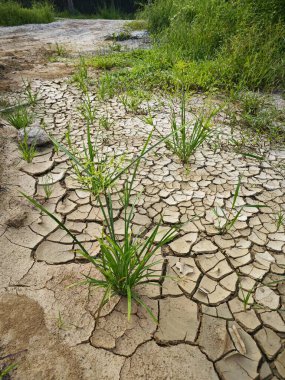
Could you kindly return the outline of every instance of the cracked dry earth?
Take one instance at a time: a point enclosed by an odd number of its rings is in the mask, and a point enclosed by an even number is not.
[[[277,281],[284,279],[285,249],[284,225],[276,232],[276,214],[280,209],[284,211],[285,195],[285,180],[277,168],[284,158],[280,152],[271,152],[268,161],[261,162],[219,149],[215,153],[210,143],[203,146],[191,159],[190,171],[185,169],[163,144],[143,160],[135,186],[135,192],[142,192],[133,221],[133,232],[138,235],[145,227],[150,233],[162,215],[163,221],[162,231],[178,223],[183,223],[178,236],[158,254],[162,261],[155,269],[162,275],[168,274],[158,287],[145,285],[138,291],[160,321],[157,327],[144,310],[134,305],[131,322],[127,321],[125,300],[117,298],[105,307],[97,323],[94,318],[103,292],[84,286],[66,287],[82,279],[82,274],[95,274],[94,268],[74,252],[76,248],[70,238],[50,219],[28,205],[18,195],[19,188],[42,202],[45,206],[63,220],[93,254],[100,253],[96,239],[102,228],[102,216],[93,198],[77,183],[66,156],[50,147],[43,147],[30,165],[19,159],[14,130],[3,122],[2,129],[1,227],[0,240],[1,271],[0,280],[0,357],[12,355],[18,367],[12,374],[12,379],[70,379],[131,380],[136,379],[217,380],[281,379],[285,377],[285,317],[284,308],[285,284]],[[44,118],[49,132],[61,140],[70,122],[72,142],[81,150],[85,133],[84,125],[77,111],[82,96],[66,79],[50,81],[35,80],[32,85],[39,90],[40,100],[35,110],[37,118]],[[112,128],[104,133],[104,149],[120,154],[127,151],[134,154],[140,151],[150,129],[139,117],[127,113],[119,102],[112,98],[105,105],[113,122]],[[243,176],[238,204],[264,204],[263,208],[244,208],[234,228],[224,235],[219,235],[213,207],[230,208],[239,174]],[[158,131],[166,134],[169,130],[170,107],[154,99],[152,106]],[[225,115],[219,115],[215,122],[215,129],[222,129],[224,142],[228,142],[230,131]],[[114,193],[116,203],[115,226],[118,235],[122,234],[122,217],[118,194]],[[251,295],[246,311],[242,302],[244,294],[252,290],[255,284],[260,284]],[[44,201],[43,183],[51,183],[52,191],[50,199]],[[192,97],[192,106],[198,108],[204,104],[203,96]],[[106,112],[101,108],[98,114]]]
[[[282,163],[282,154],[270,153],[270,161],[262,162],[242,157],[230,151],[217,150],[216,154],[208,143],[191,158],[191,168],[188,172],[163,144],[143,161],[135,187],[136,192],[142,192],[133,221],[133,232],[137,233],[146,228],[150,231],[163,216],[162,231],[177,223],[183,223],[178,236],[157,255],[164,261],[155,268],[167,276],[159,287],[145,286],[138,290],[159,321],[157,327],[143,309],[134,306],[131,322],[127,321],[125,299],[115,299],[105,307],[97,324],[94,317],[102,295],[101,291],[85,287],[66,287],[83,278],[82,274],[94,273],[94,269],[77,255],[71,239],[50,219],[29,206],[18,197],[17,190],[21,189],[43,202],[45,206],[63,220],[92,253],[99,253],[96,238],[102,227],[102,216],[89,193],[83,191],[75,179],[66,156],[53,151],[52,147],[43,148],[29,165],[19,159],[13,130],[3,123],[2,132],[6,130],[5,147],[2,153],[5,160],[2,172],[1,258],[0,341],[1,357],[14,354],[19,368],[13,372],[13,379],[200,379],[282,379],[285,375],[284,339],[285,335],[284,310],[285,284],[273,282],[284,278],[285,250],[284,226],[276,233],[276,211],[285,207],[284,177],[275,169],[276,163]],[[84,125],[76,109],[81,97],[77,89],[63,79],[54,81],[34,81],[33,86],[40,91],[40,101],[35,110],[38,118],[44,117],[49,132],[61,139],[70,122],[72,141],[81,149],[84,136]],[[104,149],[119,154],[127,151],[134,154],[140,150],[150,129],[138,116],[127,114],[120,103],[112,98],[105,105],[114,122],[112,128],[104,133]],[[238,203],[265,204],[264,208],[245,208],[234,228],[225,235],[220,235],[212,209],[216,206],[229,208],[238,178],[242,174],[242,185]],[[170,107],[154,100],[152,106],[158,131],[165,134],[169,128]],[[216,129],[222,128],[224,141],[228,139],[229,130],[226,117],[221,115],[216,118]],[[250,297],[248,308],[244,310],[242,289],[250,291],[256,283],[262,283]],[[116,234],[122,234],[121,204],[116,202]],[[53,191],[49,200],[43,201],[43,185],[50,182]],[[203,105],[203,97],[197,96],[190,101],[197,109]],[[113,200],[119,200],[115,192]],[[251,307],[258,302],[259,308]]]

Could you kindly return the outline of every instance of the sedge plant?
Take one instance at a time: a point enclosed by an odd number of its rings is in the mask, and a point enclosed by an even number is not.
[[[181,113],[180,126],[177,122],[175,113],[173,112],[171,123],[171,136],[166,142],[167,147],[175,154],[179,157],[183,164],[187,164],[190,158],[195,152],[203,143],[207,139],[210,137],[211,131],[211,122],[212,118],[217,114],[217,110],[211,112],[209,116],[206,116],[202,114],[197,117],[192,128],[187,124],[186,115],[186,97],[184,89],[182,92],[181,105]]]
[[[25,85],[25,90],[24,92],[27,98],[30,105],[35,106],[37,104],[38,98],[38,92],[33,90],[30,82],[25,82],[23,79],[24,87]]]
[[[97,318],[99,318],[101,309],[113,296],[118,295],[126,298],[128,307],[128,320],[131,316],[132,306],[132,301],[136,302],[146,309],[150,316],[156,321],[155,317],[150,309],[141,298],[137,291],[138,286],[146,283],[155,285],[159,285],[159,281],[162,276],[154,268],[160,260],[156,260],[156,254],[161,247],[171,241],[176,234],[176,230],[173,228],[167,231],[163,237],[156,243],[160,223],[156,226],[148,237],[140,238],[133,235],[131,231],[131,222],[134,216],[136,204],[131,198],[139,164],[142,158],[149,150],[154,148],[159,142],[148,148],[148,144],[152,134],[151,132],[140,154],[131,163],[128,167],[124,169],[112,179],[111,184],[124,173],[128,172],[127,178],[124,182],[122,191],[120,195],[123,210],[124,228],[123,239],[119,238],[116,233],[114,218],[114,208],[112,200],[112,193],[110,189],[104,190],[103,197],[97,194],[96,199],[103,215],[103,231],[101,236],[97,238],[100,246],[100,253],[97,257],[93,257],[84,246],[70,230],[53,214],[30,196],[22,193],[28,200],[42,212],[50,217],[64,230],[71,236],[74,242],[79,248],[79,253],[94,266],[100,273],[100,277],[85,276],[85,279],[79,283],[103,289],[104,291],[97,313]],[[139,196],[135,197],[138,201]]]
[[[31,123],[32,119],[31,115],[29,113],[25,107],[21,107],[21,105],[19,108],[18,106],[14,112],[7,115],[7,118],[6,118],[9,123],[17,129],[21,129],[25,128]]]
[[[239,176],[237,185],[235,189],[232,202],[229,211],[227,211],[222,208],[214,208],[213,211],[214,214],[217,218],[217,226],[221,234],[225,234],[232,229],[238,220],[244,208],[260,208],[264,207],[266,206],[257,204],[253,205],[249,204],[245,204],[242,206],[237,206],[238,197],[240,192],[241,184],[241,176]]]
[[[28,138],[28,134],[26,128],[24,128],[24,133],[23,138],[20,142],[19,140],[19,150],[23,159],[29,163],[31,163],[33,159],[37,153],[37,151],[34,144],[29,144]]]

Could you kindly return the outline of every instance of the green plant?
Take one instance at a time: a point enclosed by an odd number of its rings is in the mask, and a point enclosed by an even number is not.
[[[55,52],[58,57],[65,57],[67,55],[67,51],[65,47],[62,45],[56,42],[55,47]]]
[[[97,312],[97,319],[102,308],[114,295],[119,295],[127,298],[128,310],[128,319],[130,319],[132,307],[132,301],[136,302],[146,309],[152,318],[156,320],[150,308],[145,304],[136,291],[138,285],[147,283],[157,285],[161,276],[155,271],[154,267],[161,260],[156,260],[156,253],[161,247],[171,241],[176,234],[176,230],[173,228],[167,231],[166,233],[158,242],[154,243],[159,229],[160,223],[156,226],[150,236],[143,239],[134,236],[131,231],[131,222],[135,212],[136,201],[130,201],[133,194],[133,187],[141,158],[158,143],[147,149],[152,134],[150,134],[139,156],[126,168],[119,173],[111,180],[113,182],[130,168],[133,167],[131,176],[124,181],[123,190],[120,197],[123,209],[124,229],[124,234],[123,239],[119,239],[116,233],[113,216],[114,210],[112,198],[112,194],[109,190],[104,192],[104,202],[100,196],[96,197],[103,216],[103,221],[104,229],[101,237],[97,237],[100,247],[100,254],[96,257],[91,256],[85,248],[72,232],[54,215],[28,195],[22,193],[31,203],[53,219],[74,241],[79,247],[79,253],[87,260],[92,263],[100,273],[102,277],[95,277],[85,276],[85,280],[79,284],[85,284],[104,289],[104,294]],[[136,200],[140,197],[137,195]]]
[[[84,93],[87,91],[88,79],[88,71],[86,63],[84,58],[82,57],[80,57],[80,61],[76,71],[75,72],[72,77],[72,82],[76,84],[80,90]]]
[[[88,92],[89,91],[86,91],[83,96],[83,100],[79,108],[79,110],[81,114],[82,117],[89,126],[93,125],[96,118],[96,113],[97,111],[93,104],[92,100]]]
[[[217,226],[221,234],[226,233],[232,229],[238,220],[244,208],[258,208],[266,207],[263,205],[255,204],[253,205],[249,204],[245,204],[241,206],[237,206],[237,202],[241,186],[241,177],[239,176],[237,185],[234,192],[233,199],[230,209],[228,212],[222,208],[213,208],[213,212],[217,219]]]
[[[97,82],[97,93],[100,100],[104,101],[108,98],[114,97],[115,91],[112,76],[106,72],[105,74],[100,76]]]
[[[1,368],[0,369],[0,380],[7,378],[8,380],[9,375],[17,366],[18,365],[14,363],[12,364],[11,364],[5,367],[5,366]]]
[[[194,153],[203,143],[210,135],[211,131],[211,120],[218,111],[212,111],[209,116],[199,115],[191,129],[187,123],[186,116],[186,100],[185,91],[182,92],[181,107],[181,114],[180,125],[177,124],[176,117],[175,113],[173,113],[171,125],[171,129],[172,133],[171,137],[166,142],[167,147],[180,158],[183,163],[186,164],[189,162],[189,159]]]
[[[125,27],[126,30],[131,31],[146,30],[148,26],[148,24],[145,20],[141,20],[137,19],[138,20],[133,20],[129,22],[126,23],[124,27]]]
[[[42,184],[45,195],[45,198],[46,200],[50,198],[52,194],[53,190],[53,188],[51,184],[51,178],[52,178],[50,174],[49,174],[45,176],[46,180],[45,183]]]
[[[107,112],[105,113],[107,114],[100,117],[99,118],[99,127],[104,130],[110,130],[110,129],[112,126],[113,122],[111,121],[109,116]]]
[[[22,129],[27,127],[32,121],[32,118],[25,107],[19,106],[21,107],[17,107],[15,111],[7,115],[6,119],[11,125],[18,129]]]
[[[30,82],[27,82],[23,81],[25,88],[25,94],[27,98],[30,105],[35,106],[37,104],[38,98],[38,91],[33,91]]]
[[[277,214],[276,217],[276,224],[277,230],[278,232],[280,228],[285,225],[285,212],[280,209]]]
[[[22,158],[30,164],[37,153],[36,149],[34,144],[29,145],[28,140],[28,134],[25,127],[24,128],[24,135],[22,141],[19,141],[19,148]]]
[[[33,2],[32,7],[27,8],[23,6],[16,1],[10,0],[0,1],[0,26],[10,26],[33,23],[48,23],[54,21],[54,9],[51,3],[47,1],[39,2]]]

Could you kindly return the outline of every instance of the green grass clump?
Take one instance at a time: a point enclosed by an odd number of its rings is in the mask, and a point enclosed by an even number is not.
[[[211,121],[213,117],[218,111],[213,111],[207,116],[202,113],[197,117],[192,127],[189,126],[186,119],[186,99],[184,90],[182,94],[181,105],[181,111],[180,126],[177,122],[175,112],[173,115],[171,125],[171,131],[172,133],[170,138],[166,140],[166,144],[169,149],[179,157],[183,164],[187,164],[190,158],[195,152],[203,143],[204,141],[208,139],[211,133]]]
[[[8,114],[6,118],[9,123],[17,129],[22,129],[27,127],[32,121],[32,117],[29,113],[25,107],[23,107],[19,106],[14,112]]]
[[[54,10],[52,4],[48,2],[42,2],[38,3],[34,2],[30,8],[25,8],[20,4],[13,0],[2,0],[0,3],[0,26],[12,26],[25,24],[29,24],[48,23],[54,21]]]

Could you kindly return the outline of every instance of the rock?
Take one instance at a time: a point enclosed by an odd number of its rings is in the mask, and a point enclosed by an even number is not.
[[[273,331],[270,329],[265,327],[257,332],[254,337],[263,351],[269,360],[273,359],[277,352],[280,350],[281,346],[281,340],[277,334]]]
[[[217,318],[207,315],[203,315],[202,322],[198,339],[198,344],[203,352],[213,361],[215,361],[225,354],[234,349],[234,347],[228,333],[227,328],[227,322],[223,319]]]
[[[27,141],[27,142],[29,146],[33,145],[38,146],[43,146],[51,143],[51,141],[48,135],[45,130],[40,127],[37,123],[34,123],[31,127],[27,127],[24,131],[24,129],[20,129],[18,132],[18,140],[23,142],[24,138],[26,132],[28,136]]]
[[[160,301],[160,317],[158,329],[155,334],[155,338],[158,342],[166,344],[172,342],[194,342],[196,337],[199,325],[198,316],[198,309],[195,303],[184,296],[175,298],[169,297]]]
[[[168,379],[183,380],[218,380],[218,377],[214,369],[213,365],[199,349],[199,347],[183,344],[162,348],[157,345],[152,340],[139,347],[133,356],[126,359],[125,363],[122,369],[120,379],[125,380],[143,379],[152,380],[164,380]]]

